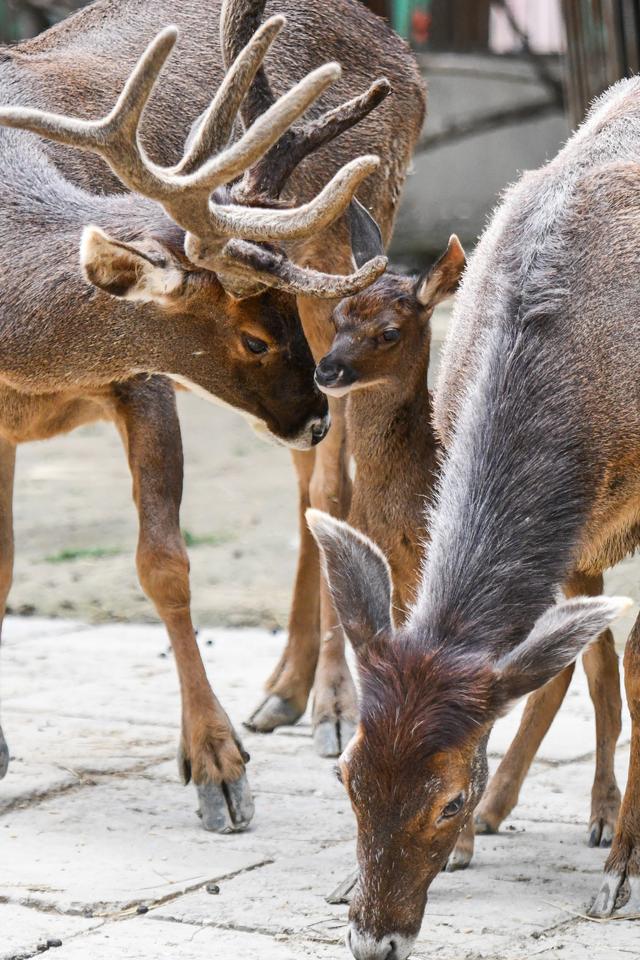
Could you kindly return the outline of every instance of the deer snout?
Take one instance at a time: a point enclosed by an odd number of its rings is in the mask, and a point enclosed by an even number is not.
[[[352,921],[347,934],[347,945],[356,960],[406,960],[410,953],[415,942],[415,938],[408,938],[399,934],[389,934],[380,939],[376,939],[370,935],[361,932]]]
[[[315,376],[315,381],[319,389],[329,396],[340,397],[345,395],[358,378],[356,372],[349,366],[343,362],[333,357],[329,354],[322,359],[316,367]]]

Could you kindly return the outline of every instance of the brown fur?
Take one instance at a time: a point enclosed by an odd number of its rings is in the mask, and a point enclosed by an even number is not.
[[[139,372],[169,373],[259,418],[275,435],[289,442],[312,417],[322,416],[327,404],[312,387],[313,362],[298,322],[298,309],[317,357],[327,348],[329,307],[271,291],[239,304],[226,294],[213,275],[185,263],[181,234],[155,205],[128,194],[98,158],[12,132],[4,143],[46,154],[59,170],[24,188],[34,200],[7,229],[14,246],[2,255],[27,282],[6,283],[0,292],[3,320],[0,337],[2,469],[11,478],[15,443],[51,436],[100,417],[116,421],[129,455],[140,519],[138,562],[141,581],[166,623],[174,647],[183,697],[183,773],[199,782],[236,779],[244,764],[228,720],[209,687],[195,641],[189,611],[188,564],[179,531],[178,513],[182,489],[182,454],[172,386],[162,376],[138,376]],[[109,110],[139,54],[161,24],[176,23],[182,34],[143,119],[143,141],[154,161],[176,162],[192,121],[204,110],[223,75],[217,30],[221,2],[100,0],[41,36],[0,54],[0,90],[3,102],[95,118]],[[277,95],[332,56],[344,65],[343,76],[311,111],[312,116],[365,90],[373,76],[388,75],[395,92],[375,121],[365,118],[359,131],[349,130],[302,165],[287,187],[286,199],[307,200],[341,166],[359,152],[376,152],[384,159],[378,172],[362,191],[376,209],[388,239],[412,147],[422,126],[424,94],[417,69],[401,40],[354,0],[330,0],[330,10],[308,0],[267,3],[267,13],[289,13],[288,29],[265,64]],[[183,274],[184,283],[159,302],[133,304],[86,285],[78,272],[77,253],[82,228],[88,223],[96,223],[130,248],[119,261],[116,295],[140,274],[140,264],[150,253]],[[305,702],[317,652],[317,603],[295,601],[291,645],[304,638],[299,657],[302,669],[293,671],[283,692]],[[296,261],[333,272],[350,269],[347,231],[339,224],[324,236],[291,246]],[[318,568],[317,553],[307,533],[299,582],[312,590]],[[345,473],[329,449],[317,499],[323,505],[336,476]],[[243,333],[259,337],[275,349],[265,356],[252,356],[243,344]],[[3,504],[0,540],[12,542],[10,503]],[[306,501],[315,454],[306,454],[300,493]],[[92,279],[100,284],[104,271],[96,264]],[[20,160],[16,169],[22,174],[30,168]]]

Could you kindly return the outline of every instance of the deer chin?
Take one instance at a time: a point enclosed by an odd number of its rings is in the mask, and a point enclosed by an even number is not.
[[[350,393],[356,384],[352,384],[344,386],[322,386],[316,379],[316,385],[321,392],[330,397],[337,398],[341,398]]]
[[[176,374],[164,374],[174,382],[190,392],[210,402],[228,409],[241,416],[260,439],[267,443],[303,451],[307,450],[314,446],[313,429],[314,425],[321,422],[321,418],[312,417],[298,433],[290,439],[285,439],[275,434],[270,430],[265,421],[254,415],[230,404],[189,379]],[[328,430],[330,422],[328,413],[322,420]]]

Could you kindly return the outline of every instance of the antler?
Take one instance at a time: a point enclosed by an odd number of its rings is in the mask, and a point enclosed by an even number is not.
[[[0,108],[0,124],[26,129],[62,143],[101,154],[126,187],[162,204],[170,217],[186,231],[185,250],[188,256],[202,267],[216,270],[231,292],[246,296],[260,291],[265,284],[301,292],[324,285],[323,296],[343,296],[361,290],[385,270],[386,259],[380,258],[348,277],[335,277],[310,272],[305,283],[305,272],[275,253],[265,259],[259,246],[252,251],[228,243],[229,238],[256,241],[290,240],[308,236],[328,226],[345,210],[360,182],[378,166],[378,157],[363,156],[345,165],[315,199],[296,209],[253,209],[232,204],[218,206],[211,197],[216,189],[235,180],[265,156],[341,72],[338,64],[327,64],[315,70],[258,116],[239,140],[223,150],[229,138],[236,113],[260,69],[268,49],[285,22],[282,17],[273,17],[259,28],[234,63],[180,161],[175,167],[160,167],[148,157],[137,137],[141,116],[178,35],[175,27],[166,28],[152,41],[134,69],[112,111],[100,121],[87,121],[35,110],[16,108]],[[329,122],[331,128],[344,123],[344,115]],[[254,272],[253,279],[240,275],[249,268]],[[267,266],[256,271],[251,261]]]
[[[385,77],[374,82],[365,93],[311,121],[299,130],[288,130],[274,147],[244,175],[242,184],[235,186],[233,192],[234,198],[241,202],[248,202],[254,197],[279,197],[288,179],[300,163],[310,154],[359,122],[386,98],[391,91],[391,86]],[[220,18],[221,47],[226,65],[232,64],[261,22],[266,0],[224,0]],[[249,127],[277,101],[262,64],[257,70],[241,104],[240,111],[245,128]]]

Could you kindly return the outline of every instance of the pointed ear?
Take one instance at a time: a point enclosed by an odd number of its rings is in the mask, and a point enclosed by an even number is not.
[[[355,197],[350,204],[348,212],[351,234],[351,240],[352,254],[355,266],[359,269],[376,257],[385,255],[385,250],[379,225],[364,206]]]
[[[184,284],[185,274],[171,254],[158,243],[150,242],[144,250],[141,245],[119,241],[110,237],[98,227],[91,225],[83,230],[80,247],[80,259],[83,272],[88,282],[115,297],[134,301],[163,303],[180,292]]]
[[[415,290],[416,298],[421,305],[433,309],[439,303],[456,292],[466,263],[464,250],[457,236],[453,234],[450,239],[447,249],[429,271],[422,275],[417,282]]]
[[[582,650],[632,605],[632,601],[627,598],[601,596],[596,598],[577,598],[559,604],[549,609],[538,619],[527,638],[519,645],[503,657],[496,665],[498,683],[506,700],[517,699],[544,685],[576,659]]]
[[[391,609],[391,577],[388,563],[384,555],[372,541],[347,524],[315,509],[309,509],[306,513],[307,523],[320,548],[324,571],[328,582],[335,607],[345,632],[356,651],[364,645],[392,628]]]

